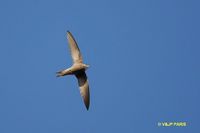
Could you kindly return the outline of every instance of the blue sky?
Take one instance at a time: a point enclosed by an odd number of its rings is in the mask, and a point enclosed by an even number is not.
[[[99,1],[85,0],[59,0],[55,1],[51,0],[20,0],[16,1],[12,0],[0,0],[0,59],[1,63],[0,76],[0,133],[78,133],[82,132],[87,133],[131,133],[135,132],[139,133],[154,132],[179,132],[184,133],[200,131],[199,122],[199,115],[200,109],[198,105],[200,100],[199,96],[200,82],[200,64],[199,60],[200,54],[200,42],[199,37],[200,33],[199,2],[194,0],[170,0],[166,1],[156,0],[103,0]],[[66,37],[66,30],[71,31],[76,39],[82,52],[85,63],[91,65],[87,72],[90,84],[91,100],[90,110],[86,111],[79,93],[77,82],[75,77],[69,76],[61,78],[56,78],[55,72],[71,66],[71,60]],[[189,126],[183,127],[158,127],[156,123],[165,121],[176,122],[187,122]]]

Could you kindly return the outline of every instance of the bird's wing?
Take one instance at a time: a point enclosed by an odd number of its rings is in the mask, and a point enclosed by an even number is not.
[[[90,101],[90,97],[89,86],[86,73],[83,71],[79,72],[81,73],[76,74],[76,78],[77,77],[80,90],[80,93],[82,97],[84,102],[87,109],[88,110],[89,109]]]
[[[68,31],[67,32],[67,37],[70,49],[72,58],[74,63],[82,63],[82,58],[81,53],[77,44],[72,34]]]

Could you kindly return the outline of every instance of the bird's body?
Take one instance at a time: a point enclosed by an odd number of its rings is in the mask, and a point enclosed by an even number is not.
[[[71,67],[61,71],[57,72],[57,77],[61,76],[70,75],[75,75],[79,73],[81,71],[86,71],[86,69],[90,66],[82,63],[77,63],[79,64],[75,64],[71,66]]]
[[[89,109],[90,100],[89,87],[87,77],[85,72],[89,65],[84,64],[82,58],[80,51],[76,42],[74,38],[70,32],[68,30],[67,35],[68,41],[72,57],[73,61],[73,65],[71,67],[61,71],[57,72],[57,77],[68,75],[75,75],[78,80],[78,82],[80,90],[81,95],[83,98],[86,108]]]

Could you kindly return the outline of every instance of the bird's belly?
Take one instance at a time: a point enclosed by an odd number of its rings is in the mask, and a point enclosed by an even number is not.
[[[85,69],[83,68],[81,69],[75,69],[71,72],[74,74],[75,74],[75,75],[80,73],[81,72],[85,71]]]

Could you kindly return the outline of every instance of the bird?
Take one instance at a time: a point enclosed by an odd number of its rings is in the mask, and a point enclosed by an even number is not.
[[[75,75],[76,79],[77,78],[80,91],[80,93],[82,97],[84,103],[87,110],[89,110],[90,102],[90,97],[89,86],[88,79],[86,73],[86,71],[89,67],[89,65],[84,64],[83,61],[81,53],[79,48],[75,39],[70,31],[67,31],[67,38],[71,55],[73,62],[72,66],[64,70],[58,71],[56,76],[59,77],[65,76],[68,75]]]

